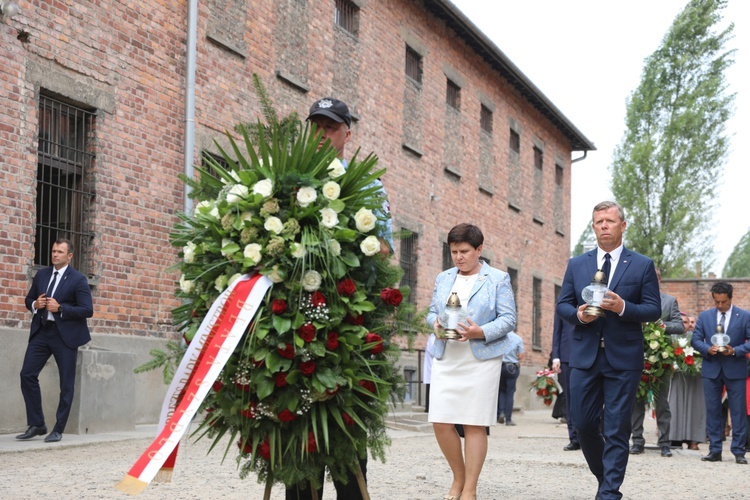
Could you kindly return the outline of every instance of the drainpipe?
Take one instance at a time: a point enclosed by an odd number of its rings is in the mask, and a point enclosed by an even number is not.
[[[584,156],[575,159],[571,159],[571,164],[575,163],[582,160],[586,159],[587,155],[587,150],[584,150],[583,155]]]
[[[186,177],[193,178],[194,170],[195,114],[196,57],[197,24],[198,10],[198,0],[188,0],[187,36],[186,41],[186,86],[185,109],[184,167],[184,173]],[[186,214],[192,213],[192,199],[188,198],[192,188],[186,185],[184,195],[184,210]]]

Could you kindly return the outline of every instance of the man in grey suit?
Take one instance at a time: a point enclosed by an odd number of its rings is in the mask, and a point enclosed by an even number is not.
[[[671,442],[669,437],[671,414],[669,403],[669,395],[671,376],[665,374],[658,388],[655,403],[658,433],[658,444],[662,457],[671,457],[672,453],[670,448]],[[679,335],[685,332],[676,298],[660,291],[661,305],[661,320],[665,326],[665,335]],[[631,419],[633,444],[630,450],[630,454],[640,454],[644,452],[645,440],[643,436],[646,401],[636,399],[633,409]],[[661,283],[661,274],[657,268],[657,278]]]

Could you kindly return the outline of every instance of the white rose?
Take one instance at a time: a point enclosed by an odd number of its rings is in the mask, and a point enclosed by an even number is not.
[[[235,204],[245,199],[249,195],[249,191],[246,185],[240,184],[235,184],[230,188],[226,199],[229,204]]]
[[[195,263],[195,251],[197,247],[193,242],[188,242],[186,246],[183,247],[184,261],[186,263]]]
[[[227,285],[228,279],[226,275],[221,275],[215,279],[215,289],[220,292],[221,292],[225,289]]]
[[[227,286],[230,286],[242,276],[242,274],[240,273],[236,273],[230,277],[227,283]]]
[[[272,216],[267,218],[264,224],[264,227],[267,231],[272,232],[278,235],[282,232],[283,228],[283,223],[278,217]]]
[[[267,275],[270,280],[275,283],[279,283],[283,281],[283,279],[279,273],[278,270],[278,265],[274,265],[272,269],[272,272],[268,275]]]
[[[262,195],[265,199],[271,196],[273,192],[273,182],[269,179],[264,179],[257,182],[253,187],[253,193]]]
[[[342,162],[336,157],[330,164],[328,168],[329,175],[333,180],[345,174],[346,170]]]
[[[251,221],[253,216],[253,213],[251,212],[243,212],[240,217],[241,222]]]
[[[297,193],[297,200],[300,206],[304,208],[308,206],[312,203],[317,199],[317,194],[314,188],[306,186],[299,189]]]
[[[332,228],[336,226],[339,222],[337,213],[333,209],[329,208],[325,208],[320,210],[321,216],[321,221],[322,225],[328,228]]]
[[[194,211],[194,215],[202,214],[206,214],[214,216],[216,218],[218,218],[218,211],[215,206],[213,202],[208,200],[204,200],[197,204]]]
[[[261,260],[261,245],[255,243],[251,243],[246,245],[242,254],[247,258],[253,261],[254,264],[258,264]]]
[[[662,358],[665,359],[669,357],[669,353],[667,351],[663,351],[661,354]]]
[[[340,185],[333,181],[328,181],[323,185],[322,189],[322,193],[325,198],[332,201],[338,199],[340,195]]]
[[[657,362],[657,357],[654,355],[653,355],[648,358],[648,360],[651,364],[652,362],[652,364]]]
[[[361,208],[355,215],[354,217],[356,224],[357,229],[362,232],[368,232],[375,228],[377,218],[371,210],[365,208]]]
[[[232,252],[224,252],[223,248],[233,243],[232,239],[224,238],[222,240],[222,247],[221,254],[226,257],[230,256]]]
[[[292,257],[297,258],[303,258],[306,254],[307,252],[304,246],[304,245],[297,243],[292,243],[291,246],[291,253]]]
[[[302,280],[302,284],[304,289],[309,292],[313,292],[317,290],[320,286],[322,282],[322,278],[320,274],[316,271],[312,270],[305,273]]]
[[[376,254],[380,251],[381,247],[380,242],[376,236],[371,235],[366,238],[361,242],[360,247],[361,251],[367,256],[372,256]]]
[[[212,206],[214,207],[210,210],[209,215],[213,217],[214,219],[218,219],[219,217],[219,212],[217,207],[216,206]]]
[[[195,285],[193,280],[187,280],[184,275],[181,275],[179,282],[180,289],[185,293],[188,294],[192,292],[194,288]]]
[[[649,345],[649,346],[652,350],[656,350],[659,346],[659,343],[656,341],[651,341]]]
[[[329,243],[329,248],[333,256],[339,256],[341,252],[341,247],[340,243],[336,240],[330,240]]]

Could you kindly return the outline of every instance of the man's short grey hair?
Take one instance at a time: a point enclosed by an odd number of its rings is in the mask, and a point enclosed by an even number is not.
[[[612,201],[603,201],[596,205],[593,210],[592,215],[592,220],[595,213],[600,211],[605,210],[612,208],[617,208],[619,216],[621,221],[625,221],[625,216],[624,211],[622,207],[619,203]]]

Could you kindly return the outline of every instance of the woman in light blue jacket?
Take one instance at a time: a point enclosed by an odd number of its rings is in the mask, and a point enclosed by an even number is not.
[[[453,482],[445,500],[473,500],[476,496],[477,483],[487,451],[487,439],[485,427],[495,423],[498,391],[503,355],[513,347],[505,336],[516,328],[515,302],[508,274],[492,267],[480,260],[484,237],[480,229],[473,225],[464,223],[453,227],[447,236],[454,267],[438,275],[427,320],[433,326],[438,337],[430,351],[434,358],[432,371],[429,421],[433,423],[436,438],[453,474]],[[460,336],[459,340],[442,340],[443,329],[437,320],[452,292],[456,292],[469,318],[456,329]],[[463,424],[465,434],[465,458],[462,451],[461,442],[453,424]]]

